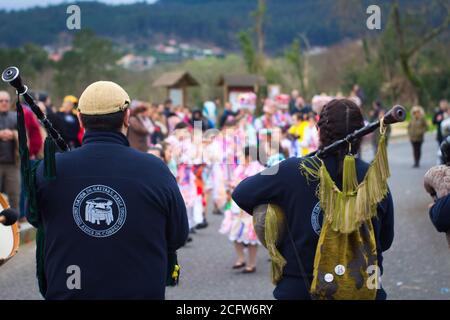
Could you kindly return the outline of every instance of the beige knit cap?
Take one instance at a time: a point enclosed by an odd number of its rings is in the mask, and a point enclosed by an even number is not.
[[[80,113],[87,115],[102,115],[114,113],[120,111],[124,111],[130,104],[130,98],[126,91],[116,83],[108,81],[99,81],[93,83],[86,88],[79,99],[78,109]]]

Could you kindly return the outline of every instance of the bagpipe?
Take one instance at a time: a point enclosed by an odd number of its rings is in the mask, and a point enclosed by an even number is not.
[[[68,145],[41,109],[37,105],[28,90],[28,86],[24,85],[18,68],[14,66],[10,66],[3,71],[1,77],[4,82],[8,83],[16,89],[17,99],[16,103],[17,121],[18,138],[20,162],[20,168],[22,176],[22,181],[25,187],[25,194],[29,201],[33,202],[35,198],[35,190],[33,182],[33,175],[40,161],[32,163],[29,157],[29,153],[25,123],[24,111],[21,102],[22,98],[48,133],[44,143],[44,177],[49,180],[54,179],[56,175],[55,153],[57,148],[61,152],[65,152],[70,150]],[[32,210],[38,210],[32,206]]]
[[[33,184],[33,173],[39,162],[30,162],[25,122],[24,111],[21,102],[21,97],[35,115],[47,132],[47,136],[44,143],[44,176],[48,179],[54,179],[56,174],[55,159],[55,153],[57,148],[60,152],[65,152],[70,150],[68,145],[41,109],[39,108],[30,94],[27,86],[23,84],[18,67],[10,66],[3,71],[1,77],[2,81],[9,83],[12,87],[16,89],[17,98],[16,105],[18,138],[20,162],[20,168],[22,176],[22,181],[25,187],[25,194],[28,199],[33,198],[35,191]]]
[[[376,246],[371,219],[377,215],[377,204],[388,194],[387,179],[390,174],[387,158],[386,145],[386,126],[404,121],[406,117],[406,111],[404,107],[396,105],[386,113],[384,117],[361,128],[325,147],[302,158],[300,167],[305,177],[310,173],[313,180],[319,181],[317,193],[324,216],[324,220],[315,255],[313,283],[309,283],[309,278],[296,247],[294,239],[285,215],[281,207],[270,203],[257,206],[253,211],[254,228],[259,240],[268,251],[271,259],[271,271],[272,281],[275,285],[281,280],[284,266],[288,263],[278,250],[282,240],[287,239],[292,246],[300,273],[310,294],[312,299],[374,299],[376,292],[356,283],[365,283],[367,276],[363,268],[355,268],[355,261],[368,265],[376,265]],[[356,176],[355,160],[353,155],[347,155],[344,160],[343,181],[343,187],[342,191],[338,189],[332,180],[321,158],[325,158],[366,135],[375,131],[380,128],[381,135],[376,155],[362,182],[358,184]],[[351,274],[359,277],[357,282]],[[349,243],[356,244],[352,247],[347,247]],[[353,219],[355,223],[345,224]]]
[[[58,147],[60,151],[69,151],[68,146],[59,133],[55,130],[53,126],[46,116],[35,103],[34,100],[28,92],[28,88],[22,81],[18,67],[8,67],[2,73],[2,81],[8,83],[16,89],[17,97],[16,105],[19,149],[21,172],[26,194],[28,198],[34,194],[35,190],[32,185],[32,171],[33,167],[30,162],[25,125],[24,113],[23,108],[20,102],[20,97],[22,97],[47,131],[49,137],[45,143],[47,170],[46,169],[47,176],[54,175],[55,170],[54,165],[54,153],[50,152]],[[19,215],[15,210],[11,209],[6,199],[0,193],[0,266],[17,254],[20,240],[17,220]]]

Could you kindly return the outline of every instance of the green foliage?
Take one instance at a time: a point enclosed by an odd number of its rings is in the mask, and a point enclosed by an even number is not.
[[[258,68],[257,65],[257,56],[251,37],[250,33],[247,31],[242,31],[238,33],[238,38],[246,66],[249,73],[256,73]]]
[[[16,66],[20,67],[22,74],[26,75],[27,79],[32,80],[36,79],[38,75],[51,65],[47,57],[47,53],[40,47],[36,45],[32,44],[26,44],[20,48],[0,48],[0,72],[4,70],[7,66]],[[1,88],[6,88],[9,86],[2,82],[0,85]]]
[[[0,11],[0,20],[9,22],[0,25],[0,68],[17,64],[31,89],[48,89],[56,100],[67,94],[79,95],[89,83],[102,79],[116,81],[124,86],[133,98],[158,102],[164,99],[166,90],[152,87],[152,83],[162,72],[176,70],[188,70],[200,82],[201,86],[189,89],[189,105],[198,105],[203,101],[222,94],[222,89],[216,85],[219,75],[230,72],[241,73],[247,68],[248,72],[264,75],[269,83],[281,84],[284,92],[299,88],[307,98],[316,93],[326,91],[333,95],[340,88],[347,94],[355,82],[365,91],[367,106],[375,99],[381,98],[386,105],[392,102],[412,103],[413,97],[405,86],[406,79],[399,62],[399,42],[392,20],[386,13],[390,3],[383,1],[383,15],[383,31],[367,33],[364,23],[355,24],[354,19],[330,18],[337,16],[327,0],[287,0],[267,1],[267,10],[264,20],[264,43],[268,53],[279,58],[265,58],[263,70],[258,51],[254,28],[255,22],[250,15],[258,1],[238,0],[161,0],[153,5],[141,3],[121,6],[112,6],[91,2],[81,2],[83,32],[68,31],[65,27],[65,5],[14,12]],[[209,58],[201,61],[187,61],[180,64],[163,64],[144,72],[134,72],[120,69],[115,63],[124,42],[134,42],[145,48],[155,40],[161,41],[161,35],[186,40],[198,40],[214,44],[233,50],[241,48],[243,58],[236,55],[229,55],[224,59]],[[419,76],[432,100],[429,108],[436,105],[440,98],[450,98],[450,58],[448,54],[448,42],[450,38],[447,32],[429,43],[415,54],[410,64],[412,72]],[[341,40],[365,35],[362,48],[342,51],[330,47],[328,55],[308,56],[307,62],[298,38],[300,34],[311,40],[313,46],[332,44]],[[416,15],[405,14],[404,23],[408,47],[423,35],[422,31],[440,19],[438,14],[424,19],[425,14],[416,10]],[[67,52],[61,61],[55,64],[47,59],[47,54],[40,46],[27,43],[32,41],[41,45],[56,42],[61,33],[74,35],[73,49]],[[422,5],[420,0],[401,1],[402,9],[406,8],[403,4]],[[360,60],[348,63],[355,52],[360,55]],[[343,26],[345,21],[352,26],[351,31]],[[19,48],[6,48],[9,46],[22,46]],[[108,39],[115,38],[115,45]],[[306,85],[308,93],[303,92]]]
[[[80,2],[82,27],[94,30],[97,34],[119,40],[131,41],[144,43],[164,37],[171,36],[188,41],[196,40],[215,44],[226,49],[237,50],[240,46],[235,40],[236,33],[253,27],[254,21],[248,17],[258,3],[254,0],[216,0],[186,1],[160,0],[154,4],[138,3],[120,6],[111,6],[95,2]],[[301,29],[305,30],[313,45],[327,45],[337,42],[343,38],[354,37],[364,31],[364,25],[360,24],[358,31],[339,30],[335,21],[330,18],[332,14],[329,1],[305,0],[267,0],[266,48],[270,52],[282,52],[284,46],[288,45]],[[0,11],[0,21],[7,22],[0,25],[0,44],[7,46],[19,46],[30,41],[42,45],[56,43],[61,33],[74,33],[66,29],[66,3],[48,8],[38,8],[12,12]]]
[[[352,84],[357,83],[364,89],[369,104],[375,99],[382,98],[385,103],[394,103],[401,99],[403,103],[418,103],[428,110],[442,98],[449,96],[450,92],[449,86],[450,62],[447,43],[450,36],[444,32],[448,30],[448,26],[440,31],[436,24],[445,27],[445,17],[439,17],[442,13],[433,13],[431,9],[436,10],[437,1],[430,1],[430,7],[424,7],[421,3],[416,3],[412,10],[405,10],[405,6],[400,6],[400,2],[396,1],[391,4],[391,11],[381,35],[377,37],[365,38],[363,42],[366,61],[360,66],[351,66],[344,75],[342,87],[347,93],[351,88]],[[437,32],[424,43],[425,34],[431,34]]]
[[[374,100],[380,99],[380,93],[381,87],[383,83],[383,75],[380,67],[377,61],[374,61],[369,64],[362,66],[355,65],[348,68],[346,73],[343,76],[343,82],[342,89],[346,95],[352,90],[353,85],[357,83],[364,91],[366,101],[365,106],[369,107]]]
[[[296,38],[294,40],[289,48],[285,50],[285,58],[291,65],[294,72],[300,83],[300,87],[302,94],[306,95],[305,80],[305,59],[301,49],[300,40]]]
[[[93,82],[104,79],[114,79],[117,71],[116,62],[119,57],[117,53],[113,50],[113,46],[111,41],[95,36],[93,32],[88,30],[83,30],[75,35],[73,42],[73,49],[65,53],[62,59],[56,64],[55,85],[56,93],[61,96],[69,93],[74,94],[80,94],[86,86]]]

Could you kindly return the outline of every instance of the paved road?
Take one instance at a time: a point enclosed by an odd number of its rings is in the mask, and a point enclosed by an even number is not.
[[[412,149],[407,141],[395,141],[390,144],[389,153],[392,176],[390,184],[395,203],[396,227],[396,236],[392,247],[385,255],[383,284],[387,291],[390,299],[450,299],[450,254],[443,234],[435,232],[427,214],[427,209],[430,199],[423,189],[422,182],[423,176],[427,169],[436,163],[436,144],[432,136],[428,136],[424,148],[424,156],[421,169],[412,169]],[[231,270],[230,266],[234,263],[233,249],[228,240],[217,232],[222,217],[210,216],[210,228],[200,231],[194,236],[194,241],[179,252],[179,258],[183,267],[180,287],[168,288],[167,299],[272,299],[273,287],[269,280],[269,262],[265,250],[261,248],[258,254],[258,269],[255,274],[247,275]],[[0,299],[39,299],[34,274],[34,244],[24,245],[15,258],[0,269]],[[365,152],[365,157],[371,157],[370,152]]]

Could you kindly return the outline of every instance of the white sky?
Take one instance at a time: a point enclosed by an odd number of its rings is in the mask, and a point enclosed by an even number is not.
[[[79,1],[88,1],[86,0],[71,0],[73,1],[67,0],[0,0],[0,10],[3,9],[11,10],[12,9],[24,9],[37,6],[46,6],[52,4],[69,3],[73,3]],[[143,2],[143,1],[151,3],[156,2],[156,0],[97,0],[97,1],[106,3],[111,4],[125,4],[137,2]]]

